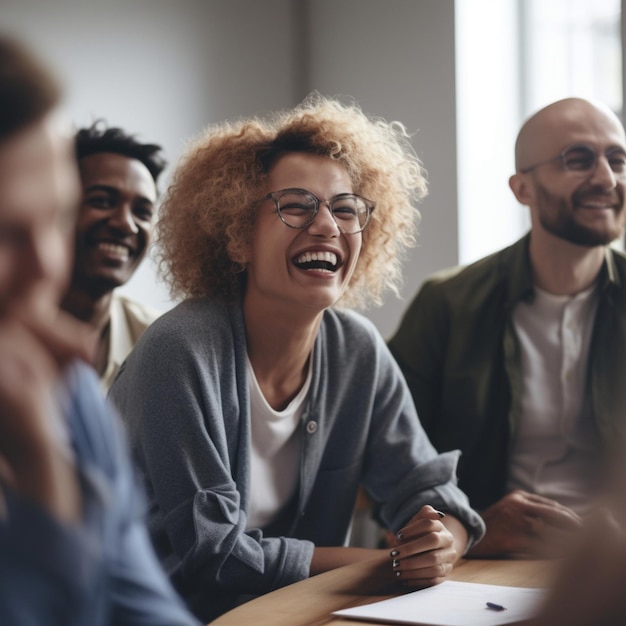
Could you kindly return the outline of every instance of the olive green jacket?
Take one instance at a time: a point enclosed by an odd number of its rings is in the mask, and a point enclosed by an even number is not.
[[[520,300],[532,301],[534,294],[528,248],[529,234],[513,245],[466,267],[459,267],[444,271],[427,280],[407,310],[396,333],[388,344],[404,373],[414,398],[419,417],[431,441],[440,452],[459,448],[463,454],[458,468],[459,485],[467,494],[473,507],[481,510],[498,500],[505,492],[510,445],[520,415],[521,367],[520,351],[512,320],[513,309]],[[622,253],[607,247],[604,264],[599,277],[600,299],[593,330],[587,377],[595,421],[605,446],[614,441],[626,422],[626,258]]]

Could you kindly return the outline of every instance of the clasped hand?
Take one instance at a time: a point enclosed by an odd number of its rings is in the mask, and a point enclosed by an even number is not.
[[[395,576],[404,586],[416,589],[428,587],[442,582],[450,574],[456,561],[460,558],[464,544],[461,549],[456,538],[444,522],[446,516],[427,504],[401,529],[397,532],[391,544],[390,556],[392,560],[392,569]],[[452,521],[461,526],[455,518],[449,517],[447,521]]]
[[[494,557],[511,556],[539,558],[551,558],[561,556],[569,547],[574,536],[580,531],[582,520],[575,512],[553,500],[521,490],[516,490],[507,494],[501,499],[483,511],[482,516],[486,525],[486,536],[470,550],[470,555],[477,557]]]

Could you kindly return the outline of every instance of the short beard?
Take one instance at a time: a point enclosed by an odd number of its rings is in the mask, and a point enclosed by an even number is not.
[[[574,218],[573,208],[568,207],[566,200],[550,194],[542,185],[537,184],[539,208],[539,221],[545,230],[553,235],[576,245],[588,247],[604,246],[623,236],[624,230],[622,226],[602,231],[595,230],[579,224]],[[551,215],[544,209],[551,206],[557,212]]]

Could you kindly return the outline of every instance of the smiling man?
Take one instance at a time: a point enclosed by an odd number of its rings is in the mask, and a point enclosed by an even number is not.
[[[111,384],[121,364],[147,327],[158,315],[157,311],[113,292],[129,280],[144,257],[151,240],[157,196],[157,180],[165,165],[158,145],[140,143],[119,128],[105,128],[97,121],[92,127],[79,130],[76,136],[76,149],[83,192],[76,232],[74,268],[71,285],[63,304],[63,308],[91,326],[98,342],[98,349],[94,363],[105,392]]]
[[[459,484],[486,521],[487,535],[471,552],[479,556],[530,555],[543,557],[558,554],[578,528],[602,485],[601,462],[622,427],[626,413],[624,376],[626,372],[626,258],[608,245],[623,236],[625,219],[626,145],[624,130],[616,115],[601,103],[571,97],[553,103],[533,115],[521,128],[515,148],[516,170],[508,182],[518,201],[530,208],[531,232],[516,244],[464,268],[450,269],[425,282],[389,344],[409,383],[423,426],[440,452],[460,447]]]

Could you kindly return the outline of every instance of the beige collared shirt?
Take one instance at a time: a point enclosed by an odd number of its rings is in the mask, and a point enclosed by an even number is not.
[[[108,352],[107,363],[103,374],[100,378],[101,386],[106,394],[123,362],[147,328],[162,313],[153,308],[139,303],[114,292],[111,303],[109,324],[102,340],[108,343]]]

